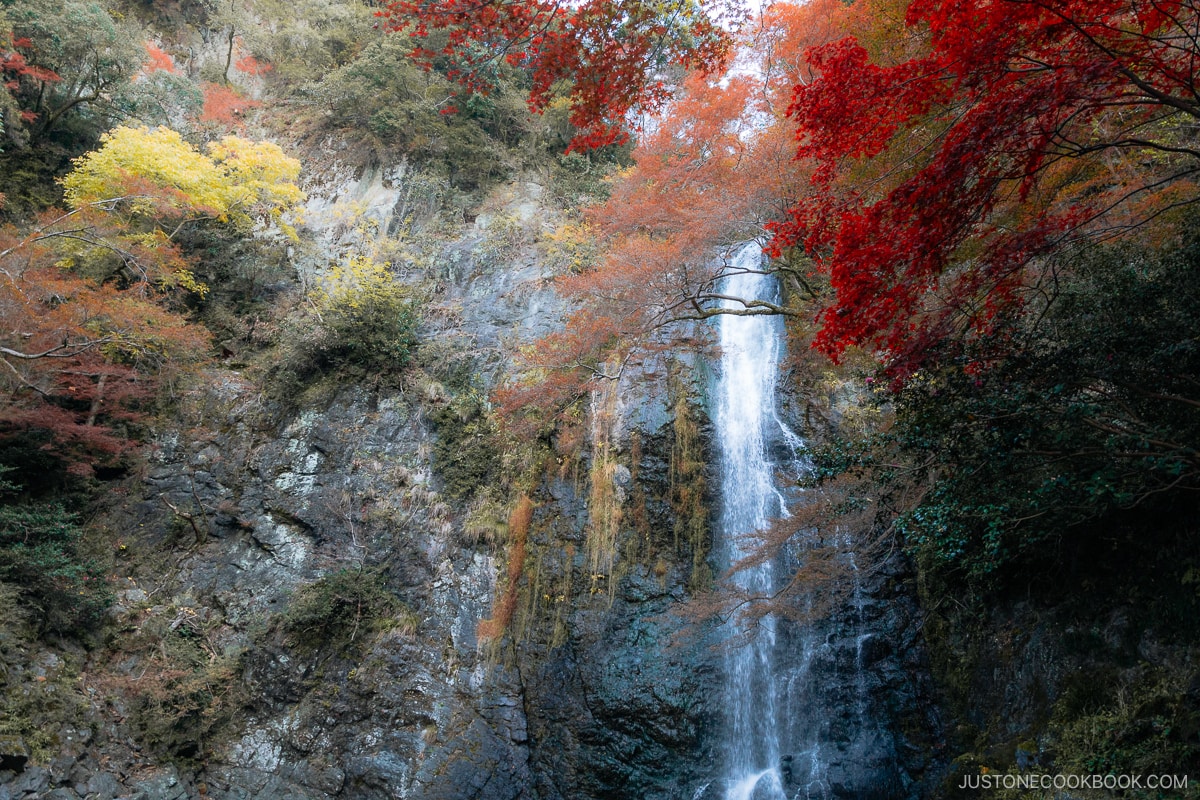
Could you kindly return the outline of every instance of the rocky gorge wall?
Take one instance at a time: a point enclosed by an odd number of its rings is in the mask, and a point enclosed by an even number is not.
[[[272,398],[236,367],[213,369],[181,398],[177,421],[157,432],[142,473],[126,482],[101,524],[116,543],[117,601],[90,649],[66,641],[33,653],[0,643],[7,683],[23,687],[30,717],[47,730],[36,747],[19,736],[1,740],[0,797],[111,798],[407,798],[464,799],[694,798],[712,781],[720,714],[720,654],[709,628],[679,615],[677,605],[712,582],[708,534],[714,474],[704,361],[682,354],[653,356],[629,366],[602,404],[605,424],[576,455],[564,457],[529,490],[532,505],[514,615],[503,638],[482,641],[477,626],[493,615],[511,554],[508,506],[446,476],[494,476],[502,461],[479,467],[471,459],[490,458],[476,398],[496,384],[518,346],[553,327],[565,309],[548,284],[554,273],[531,243],[554,210],[536,183],[503,187],[472,224],[445,245],[439,264],[411,269],[407,278],[431,288],[424,338],[470,366],[471,379],[457,385],[422,367],[393,389],[326,383],[301,398]],[[917,612],[898,561],[864,581],[856,607],[829,621],[811,678],[829,710],[825,736],[836,750],[828,796],[916,797],[930,763],[926,735],[940,724],[928,705]],[[385,243],[412,204],[403,172],[346,168],[310,187],[309,251],[296,259],[302,277],[347,248]],[[601,502],[619,510],[617,532],[597,563],[592,533]],[[525,236],[489,250],[489,227],[498,220]],[[610,494],[599,498],[588,482],[602,457],[611,477]],[[891,753],[886,764],[861,764],[863,751]],[[374,220],[369,227],[345,225],[346,209]],[[846,709],[867,703],[871,725]]]

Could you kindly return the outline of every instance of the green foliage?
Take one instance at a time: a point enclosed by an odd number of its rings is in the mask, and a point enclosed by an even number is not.
[[[69,155],[60,148],[43,147],[27,149],[8,148],[0,153],[0,175],[4,176],[4,203],[0,210],[0,215],[7,219],[25,219],[36,212],[61,202],[61,187],[54,181],[68,165],[70,160]]]
[[[444,483],[444,493],[455,498],[469,497],[479,490],[496,482],[500,467],[500,448],[498,434],[482,399],[476,393],[470,392],[458,396],[453,400],[430,411],[429,417],[438,430],[433,453],[433,464]]]
[[[429,82],[407,57],[407,48],[403,42],[388,38],[370,44],[353,61],[334,70],[311,90],[312,100],[327,111],[329,123],[337,127],[369,132],[386,144],[407,131],[410,135],[404,146],[418,152],[428,145],[428,137],[416,136],[417,130],[430,127],[437,117],[433,96]]]
[[[181,247],[194,257],[192,270],[199,281],[210,289],[203,299],[204,323],[219,341],[235,338],[249,341],[256,320],[250,315],[267,313],[270,299],[282,287],[291,287],[296,271],[287,260],[285,240],[256,237],[251,238],[229,235],[229,231],[219,226],[197,226],[181,232],[177,239]]]
[[[501,499],[499,490],[493,485],[478,486],[476,495],[463,521],[462,530],[464,543],[468,546],[476,546],[483,543],[493,548],[498,548],[508,539],[508,511]]]
[[[895,396],[896,424],[891,438],[932,484],[922,500],[899,521],[906,540],[925,568],[974,580],[1033,557],[1049,538],[1073,535],[1080,523],[1132,508],[1167,504],[1200,483],[1200,316],[1200,244],[1192,241],[1180,250],[1159,253],[1130,246],[1094,248],[1058,264],[1059,293],[1043,308],[1034,308],[988,338],[949,345]]]
[[[365,375],[398,372],[407,366],[416,340],[417,315],[407,286],[396,281],[390,273],[390,266],[359,257],[350,260],[346,267],[332,270],[314,294],[325,332],[317,357],[323,364],[351,367]]]
[[[320,79],[353,59],[370,36],[375,19],[369,5],[356,0],[255,0],[247,5],[258,18],[272,21],[270,25],[255,24],[251,18],[229,19],[253,54],[273,66],[268,75],[277,93]]]
[[[486,269],[501,269],[517,254],[526,240],[527,235],[521,220],[510,214],[500,214],[490,220],[486,227],[484,240],[476,247],[475,254],[480,266]]]
[[[23,80],[14,93],[22,109],[37,115],[23,132],[10,125],[6,132],[19,142],[27,135],[35,142],[50,137],[72,148],[89,143],[101,131],[123,116],[128,95],[136,90],[129,80],[145,58],[139,32],[133,26],[119,21],[98,0],[65,0],[49,3],[38,0],[10,0],[4,8],[16,36],[28,38],[32,44],[32,63],[56,73],[60,81]]]
[[[607,200],[611,191],[605,180],[613,171],[614,167],[629,164],[628,148],[609,147],[599,151],[574,152],[559,156],[552,165],[550,190],[552,195],[569,208],[602,203]]]
[[[305,304],[294,307],[272,337],[278,349],[273,355],[267,371],[274,393],[285,401],[295,402],[302,393],[325,377],[347,376],[376,383],[392,381],[409,366],[417,341],[418,312],[409,287],[395,280],[389,266],[362,256],[353,256],[346,264],[333,268],[321,278]]]
[[[411,634],[416,628],[419,620],[386,586],[383,575],[378,569],[345,568],[326,576],[298,591],[283,617],[282,628],[295,644],[309,650],[342,650],[367,640],[374,634],[400,628]]]
[[[956,786],[965,774],[977,774],[980,767],[986,766],[995,774],[1031,774],[1118,776],[1182,775],[1192,773],[1200,755],[1197,734],[1200,730],[1200,716],[1185,689],[1187,674],[1145,664],[1125,671],[1106,669],[1083,669],[1069,678],[1066,693],[1055,705],[1044,735],[1038,739],[1051,745],[1045,751],[1031,739],[993,752],[987,757],[969,753],[958,760],[959,769],[952,773],[947,785]],[[979,796],[1001,800],[1053,800],[1063,794],[1051,788],[1041,789],[996,788],[989,791],[950,794],[955,797]],[[1181,794],[1144,787],[1115,793],[1100,790],[1082,796],[1108,797],[1117,796],[1138,800],[1163,800],[1168,797],[1196,797],[1194,785]],[[1016,749],[1052,762],[1020,769],[1014,762]]]
[[[0,741],[6,754],[19,753],[23,744],[25,753],[33,763],[46,764],[61,753],[62,745],[58,734],[64,725],[78,725],[88,711],[80,688],[78,663],[71,655],[65,657],[39,646],[15,587],[0,583],[0,608],[5,609],[0,621],[0,709]],[[36,666],[33,654],[37,654]]]
[[[1079,713],[1060,701],[1052,726],[1056,733],[1058,752],[1055,767],[1063,772],[1082,774],[1149,775],[1177,774],[1188,771],[1184,765],[1195,765],[1200,755],[1197,735],[1200,731],[1200,714],[1175,675],[1166,670],[1144,666],[1107,681],[1094,675],[1080,676],[1081,680],[1097,682],[1105,691],[1103,700]],[[1136,796],[1155,797],[1155,793],[1146,792]]]
[[[122,642],[121,659],[132,661],[137,674],[116,680],[115,687],[123,689],[130,699],[130,722],[140,741],[155,753],[174,761],[193,762],[204,757],[208,743],[216,738],[236,717],[249,698],[242,676],[242,654],[240,650],[218,651],[209,637],[217,623],[216,619],[207,619],[190,607],[168,606],[152,609],[134,637]]]
[[[138,121],[152,127],[170,127],[184,124],[188,127],[200,117],[204,104],[204,93],[201,85],[185,74],[160,69],[148,74],[138,76],[125,96],[121,109],[122,115],[125,119]]]
[[[158,676],[157,686],[147,685],[146,690],[139,694],[131,716],[131,722],[143,742],[169,758],[187,761],[204,755],[206,745],[233,717],[245,695],[245,687],[240,681],[240,660],[237,656],[212,658],[205,652],[172,665],[172,672]]]
[[[100,567],[81,553],[79,544],[82,534],[75,516],[57,502],[19,502],[0,506],[0,581],[17,587],[22,604],[34,611],[40,628],[60,632],[77,631],[97,619],[111,601],[111,593]],[[4,479],[0,471],[0,492],[12,492],[16,487]]]
[[[571,109],[561,89],[543,115],[532,114],[526,104],[527,76],[503,63],[494,66],[493,89],[488,95],[465,93],[443,73],[451,66],[438,61],[429,72],[413,63],[409,37],[387,36],[371,43],[301,92],[302,99],[322,111],[317,124],[338,129],[344,137],[356,138],[379,155],[403,154],[445,179],[455,191],[477,193],[506,178],[514,168],[553,168],[572,204],[584,197],[598,196],[603,192],[599,179],[616,153],[627,152],[627,148],[607,148],[596,154],[562,157],[562,152],[577,132],[569,121]],[[562,167],[551,167],[561,159]]]
[[[356,59],[333,71],[309,92],[313,101],[327,112],[323,122],[358,136],[379,152],[405,153],[426,164],[437,166],[455,189],[476,190],[508,175],[505,140],[516,139],[529,112],[497,99],[473,98],[456,108],[451,85],[436,73],[423,72],[409,58],[410,45],[404,37],[388,37],[368,45]]]

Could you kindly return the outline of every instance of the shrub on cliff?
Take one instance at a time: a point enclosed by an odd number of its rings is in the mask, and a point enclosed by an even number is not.
[[[396,281],[391,274],[389,264],[381,264],[363,257],[355,257],[344,266],[332,270],[313,294],[326,334],[319,347],[321,359],[327,363],[356,367],[366,374],[396,371],[407,366],[416,338],[417,317],[408,286]]]
[[[310,649],[326,647],[341,649],[368,638],[372,634],[394,629],[415,630],[418,620],[386,586],[382,575],[377,569],[347,568],[330,574],[303,588],[297,592],[283,618],[283,630],[295,644]]]
[[[0,581],[16,587],[20,602],[34,612],[34,620],[41,629],[67,633],[96,619],[111,602],[111,592],[98,565],[81,552],[79,545],[82,533],[74,515],[57,502],[17,502],[0,506]],[[11,494],[19,488],[2,477],[8,468],[0,468],[0,494]]]
[[[281,351],[269,370],[277,395],[291,399],[325,375],[341,375],[380,381],[399,374],[408,366],[417,340],[418,313],[408,286],[395,280],[388,265],[362,256],[356,256],[322,276],[307,297],[308,302],[295,308],[276,337]]]

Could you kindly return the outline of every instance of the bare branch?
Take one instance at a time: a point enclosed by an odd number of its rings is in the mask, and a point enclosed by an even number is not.
[[[79,353],[110,342],[116,341],[116,337],[108,336],[96,339],[92,339],[81,342],[67,342],[39,353],[26,353],[6,347],[0,345],[0,353],[22,360],[34,360],[44,358],[71,358]]]

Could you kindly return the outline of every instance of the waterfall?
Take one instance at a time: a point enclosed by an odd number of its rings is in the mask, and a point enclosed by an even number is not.
[[[717,386],[715,420],[722,473],[720,535],[726,566],[744,558],[755,545],[754,534],[765,529],[772,519],[788,515],[787,506],[774,478],[777,469],[795,464],[775,464],[770,456],[772,445],[783,445],[796,453],[801,440],[780,421],[776,412],[775,391],[782,337],[782,319],[775,316],[718,316],[721,360]],[[779,706],[785,698],[774,663],[778,622],[770,614],[760,619],[754,630],[742,630],[735,615],[728,634],[732,641],[725,660],[726,674],[724,772],[725,800],[786,800],[780,741],[787,720],[781,720]],[[760,273],[762,256],[760,244],[752,242],[740,248],[733,261],[733,273],[723,281],[722,294],[747,299],[770,299],[777,291],[772,277]],[[736,573],[736,586],[751,597],[768,597],[776,588],[775,566],[769,560]],[[725,300],[725,307],[739,308],[742,304]]]

